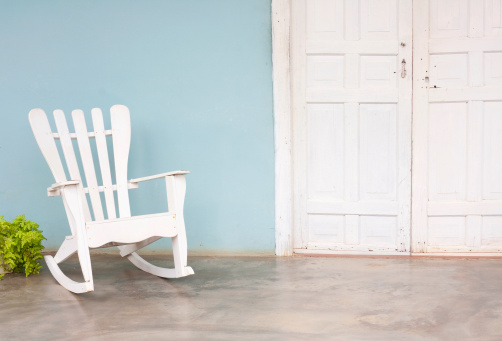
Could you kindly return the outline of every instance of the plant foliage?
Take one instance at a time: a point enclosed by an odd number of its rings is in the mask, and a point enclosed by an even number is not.
[[[44,248],[41,243],[45,239],[42,233],[43,231],[39,230],[39,225],[26,219],[24,215],[20,215],[11,222],[6,221],[1,215],[0,218],[0,265],[7,271],[12,271],[18,273],[25,272],[27,276],[33,273],[38,274],[42,267],[37,261],[43,257],[40,251]],[[2,278],[4,274],[0,274],[0,279]]]

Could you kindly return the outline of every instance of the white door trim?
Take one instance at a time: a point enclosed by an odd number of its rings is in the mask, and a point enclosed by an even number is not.
[[[290,87],[290,0],[272,0],[272,43],[273,77],[274,122],[275,150],[275,232],[276,246],[275,251],[277,256],[289,256],[293,255],[292,210],[292,153],[291,142],[292,122]]]
[[[412,140],[412,177],[411,242],[411,253],[422,253],[426,252],[427,236],[427,188],[424,184],[427,184],[428,151],[427,134],[428,119],[426,114],[428,102],[428,95],[425,78],[427,74],[428,65],[428,61],[421,53],[424,46],[428,46],[429,26],[429,1],[414,1],[413,6],[413,79]]]

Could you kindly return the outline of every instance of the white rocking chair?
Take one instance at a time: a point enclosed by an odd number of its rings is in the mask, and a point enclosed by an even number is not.
[[[72,235],[66,238],[55,256],[44,256],[45,260],[53,276],[60,284],[71,292],[78,293],[93,291],[94,287],[89,249],[115,246],[119,247],[121,256],[126,257],[140,269],[160,277],[169,278],[176,278],[194,274],[192,268],[187,266],[187,244],[183,213],[186,186],[184,174],[189,171],[177,171],[129,180],[127,180],[127,167],[130,142],[130,113],[127,107],[117,104],[111,108],[111,130],[105,130],[101,109],[92,109],[93,131],[87,131],[84,115],[80,109],[72,111],[75,133],[70,133],[62,110],[54,110],[54,117],[58,133],[52,132],[45,112],[40,109],[32,109],[29,114],[30,123],[37,142],[57,182],[48,188],[48,196],[62,196]],[[129,202],[128,189],[138,187],[139,182],[165,177],[169,212],[131,217]],[[172,242],[175,267],[171,269],[158,267],[147,262],[134,252],[164,237],[172,238]],[[75,282],[62,273],[58,265],[70,257],[77,251],[85,282]],[[102,180],[102,185],[98,185],[89,139],[95,138]],[[116,178],[116,185],[112,183],[106,139],[110,134],[112,138]],[[72,139],[76,139],[80,153],[87,186],[83,186],[73,146]],[[55,140],[60,141],[71,180],[67,180]],[[99,192],[104,192],[107,217],[105,219]],[[94,218],[92,220],[85,193],[89,195]],[[119,219],[116,214],[114,194],[117,190]]]

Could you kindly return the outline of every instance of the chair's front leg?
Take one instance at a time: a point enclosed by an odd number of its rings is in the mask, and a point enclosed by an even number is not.
[[[78,256],[84,279],[90,292],[93,290],[93,283],[91,263],[86,231],[82,200],[78,185],[71,185],[69,186],[65,186],[62,190],[62,196],[68,211],[68,216],[71,221],[70,225],[74,225],[77,240]]]
[[[178,235],[172,239],[174,262],[177,275],[182,276],[193,273],[192,269],[187,267],[187,242],[183,211],[184,207],[184,202],[186,191],[186,181],[184,175],[174,175],[170,176],[166,176],[166,186],[168,206],[169,212],[176,215],[176,228]]]

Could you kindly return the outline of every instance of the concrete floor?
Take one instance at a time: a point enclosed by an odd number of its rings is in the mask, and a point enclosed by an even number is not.
[[[26,278],[22,275],[7,275],[0,283],[0,340],[310,340],[502,340],[502,259],[360,258],[293,257],[289,258],[261,257],[189,257],[189,263],[195,271],[195,276],[174,280],[165,280],[143,272],[118,255],[92,254],[95,292],[78,295],[70,293],[56,283],[45,266],[40,274]],[[78,279],[77,258],[72,258],[61,266],[65,272]],[[157,265],[169,263],[157,254],[151,257]]]

